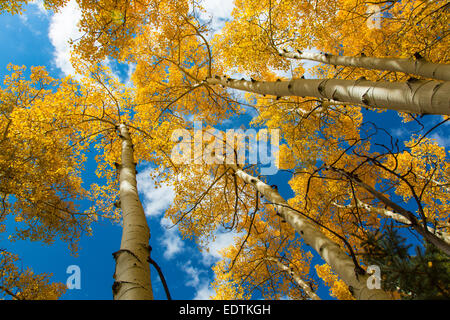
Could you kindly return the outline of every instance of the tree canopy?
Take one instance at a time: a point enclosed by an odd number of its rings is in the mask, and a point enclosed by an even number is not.
[[[102,1],[76,0],[83,15],[78,26],[83,36],[71,42],[74,77],[55,79],[42,67],[31,67],[27,76],[24,67],[10,65],[0,92],[1,134],[0,170],[2,211],[0,223],[12,214],[21,227],[8,238],[51,243],[57,238],[67,242],[74,253],[79,240],[99,218],[123,223],[122,247],[114,254],[116,265],[113,289],[114,298],[152,298],[149,272],[150,252],[154,246],[137,191],[136,165],[150,162],[156,169],[153,178],[157,186],[168,182],[176,195],[165,215],[186,238],[193,239],[202,249],[212,241],[220,228],[236,233],[235,242],[221,252],[222,259],[213,266],[215,299],[250,299],[260,296],[266,299],[320,299],[317,290],[320,284],[329,287],[330,296],[340,299],[399,299],[448,298],[449,212],[449,166],[447,150],[429,137],[435,128],[448,125],[450,110],[450,79],[447,1],[382,1],[350,0],[315,1],[267,0],[236,0],[230,21],[218,32],[204,19],[204,7],[196,1],[143,0],[139,1]],[[30,270],[19,273],[13,262],[18,258],[4,250],[0,288],[15,299],[58,298],[64,290],[59,284],[49,284],[47,275],[34,275]],[[371,117],[390,117],[397,111],[405,124],[414,122],[419,129],[400,141]],[[289,179],[266,173],[259,151],[259,163],[250,163],[249,158],[256,149],[271,143],[271,160]],[[122,83],[104,63],[109,59],[133,65],[132,85]],[[105,183],[86,185],[82,178],[90,152],[95,149],[96,175]],[[228,122],[251,115],[247,125],[255,131],[234,130],[231,143],[224,133]],[[19,15],[28,1],[3,1],[0,10]],[[371,288],[369,267],[375,265],[381,269],[381,287]],[[399,230],[410,232],[419,249],[413,254],[398,234]],[[68,1],[43,1],[46,8],[59,11]],[[173,156],[177,147],[186,152],[182,161]],[[237,150],[247,147],[243,162]],[[80,209],[80,201],[89,200],[89,207]],[[280,148],[274,149],[273,141],[275,132]],[[442,277],[432,276],[438,269]]]

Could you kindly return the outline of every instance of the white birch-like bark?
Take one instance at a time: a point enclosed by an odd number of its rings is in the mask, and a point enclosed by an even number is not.
[[[442,188],[446,192],[450,193],[450,188],[447,186],[450,184],[446,183],[443,183],[431,178],[428,178],[418,174],[417,176],[421,178],[421,179],[428,180],[437,187]]]
[[[150,231],[146,219],[143,207],[139,198],[138,194],[136,178],[136,170],[134,162],[132,142],[126,125],[122,123],[119,127],[122,140],[122,162],[120,166],[120,206],[122,211],[123,221],[123,230],[120,250],[113,254],[116,261],[116,267],[114,276],[113,295],[115,300],[153,300],[153,295],[150,274],[150,266],[148,261],[150,256],[150,249],[149,245]]]
[[[322,300],[318,296],[306,282],[300,277],[298,273],[293,270],[292,270],[286,265],[276,258],[269,257],[264,259],[275,263],[279,269],[287,273],[293,278],[296,283],[306,294],[310,299],[315,300]]]
[[[338,56],[330,54],[306,52],[301,51],[293,52],[278,50],[278,54],[281,56],[293,59],[308,60],[338,66],[358,67],[361,68],[387,71],[400,72],[413,75],[421,76],[427,78],[446,81],[450,81],[450,65],[448,64],[433,63],[422,59],[386,58],[380,58],[363,56],[359,57],[345,56]]]
[[[398,205],[394,202],[389,199],[383,194],[364,182],[358,178],[344,171],[344,170],[331,167],[328,168],[339,173],[348,178],[356,184],[363,188],[369,192],[375,197],[386,205],[390,207],[410,221],[410,226],[426,239],[426,240],[434,245],[445,253],[445,254],[450,255],[450,243],[448,243],[441,237],[436,234],[429,231],[427,226],[417,220],[416,216],[411,212]]]
[[[390,300],[391,298],[388,293],[380,289],[369,289],[367,285],[368,275],[360,275],[355,270],[355,265],[352,260],[339,246],[325,235],[305,217],[301,215],[290,207],[288,203],[271,187],[258,179],[246,173],[237,166],[233,164],[225,164],[233,170],[235,174],[245,182],[251,185],[266,198],[266,200],[273,204],[280,216],[296,230],[304,240],[306,244],[312,247],[344,282],[348,285],[355,298],[359,300]]]
[[[408,226],[412,226],[411,221],[405,216],[387,209],[383,208],[376,207],[368,204],[356,198],[357,205],[369,212],[381,215],[394,220],[400,223],[404,224]],[[447,233],[439,230],[435,230],[433,227],[427,226],[428,231],[433,234],[440,238],[446,242],[450,245],[450,235]],[[342,208],[352,208],[356,206],[350,205],[344,206],[333,203],[334,206]],[[423,226],[419,224],[418,227],[420,228]]]
[[[431,114],[450,115],[450,82],[443,82],[432,80],[420,80],[408,82],[387,82],[383,81],[375,82],[362,79],[358,80],[326,79],[292,79],[288,81],[256,81],[238,80],[218,76],[205,79],[206,83],[212,85],[222,85],[226,87],[249,92],[279,97],[288,96],[311,97],[344,102],[350,104],[363,105],[370,107],[393,110],[402,112],[420,114]]]
[[[406,225],[410,225],[411,224],[410,220],[402,215],[389,210],[388,209],[380,208],[373,206],[361,201],[358,199],[356,199],[357,205],[362,208],[371,213],[379,214],[385,217],[390,218],[398,222]],[[344,209],[349,209],[354,208],[357,206],[351,204],[349,205],[340,205],[336,203],[331,203],[336,207]]]

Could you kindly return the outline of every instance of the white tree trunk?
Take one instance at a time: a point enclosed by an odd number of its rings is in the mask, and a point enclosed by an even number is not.
[[[120,166],[120,203],[123,219],[123,230],[120,250],[113,254],[116,261],[116,268],[114,276],[113,295],[115,300],[152,300],[153,297],[150,274],[150,266],[148,260],[150,256],[150,249],[149,245],[150,233],[143,208],[138,195],[136,177],[136,170],[133,155],[133,145],[126,125],[122,124],[119,127],[122,140],[122,162]]]
[[[375,197],[383,203],[393,209],[398,213],[410,221],[410,226],[426,239],[426,240],[434,245],[445,253],[445,254],[450,255],[450,243],[445,242],[445,236],[444,238],[436,233],[431,233],[427,226],[417,220],[416,216],[411,212],[398,205],[394,202],[389,199],[383,194],[361,180],[359,178],[352,175],[341,169],[336,168],[332,167],[327,167],[330,169],[341,174],[369,192]]]
[[[298,52],[287,52],[283,50],[278,50],[279,55],[287,58],[307,60],[319,62],[331,65],[339,66],[358,67],[368,69],[380,70],[398,72],[402,72],[408,74],[421,76],[427,78],[439,80],[450,81],[450,65],[429,62],[423,59],[413,60],[415,59],[389,58],[363,57],[339,56],[324,53]]]
[[[428,178],[418,174],[417,176],[420,177],[420,178],[430,182],[436,186],[437,187],[441,188],[446,191],[444,192],[450,193],[450,188],[447,186],[450,184],[446,183],[443,183],[431,178]]]
[[[307,296],[313,300],[321,300],[308,284],[300,277],[298,273],[293,270],[292,270],[278,259],[269,257],[265,259],[267,260],[275,263],[279,269],[289,274],[294,280],[297,284],[307,295]]]
[[[405,216],[387,209],[373,206],[366,203],[356,198],[357,205],[369,212],[381,215],[385,217],[390,218],[398,222],[406,225],[412,227],[411,221]],[[440,238],[448,244],[450,245],[450,235],[447,233],[439,230],[435,230],[433,227],[427,226],[428,231],[433,234]],[[348,205],[344,206],[334,203],[333,204],[334,206],[342,208],[354,208],[354,205]],[[416,227],[423,229],[421,224]]]
[[[371,213],[379,214],[385,217],[390,218],[398,222],[406,225],[410,225],[411,224],[410,220],[402,215],[386,209],[373,206],[361,201],[358,199],[356,199],[357,205],[362,208]],[[344,209],[351,209],[356,207],[357,206],[352,204],[346,205],[340,205],[336,203],[332,202],[333,206]]]
[[[313,248],[334,271],[349,287],[357,300],[387,300],[392,298],[386,292],[380,289],[369,289],[367,285],[368,275],[359,275],[355,270],[355,265],[350,257],[335,243],[326,236],[314,225],[307,219],[291,208],[287,202],[276,191],[266,184],[258,179],[244,172],[237,166],[233,164],[225,164],[229,167],[245,182],[251,185],[263,195],[268,201],[274,205],[277,211],[300,235],[304,239],[305,243]]]
[[[350,104],[364,105],[370,107],[386,109],[418,114],[431,114],[450,115],[450,82],[441,82],[432,80],[405,82],[376,82],[365,80],[319,79],[293,79],[289,81],[276,81],[272,82],[239,80],[216,76],[205,80],[208,85],[221,85],[239,90],[266,95],[270,95],[278,97],[289,96],[312,97],[343,102]]]

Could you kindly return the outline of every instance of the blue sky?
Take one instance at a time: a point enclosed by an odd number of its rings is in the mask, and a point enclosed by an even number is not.
[[[209,284],[214,278],[210,267],[219,258],[218,251],[232,242],[233,233],[219,233],[215,242],[211,244],[209,253],[200,253],[193,241],[183,240],[176,228],[169,229],[165,228],[168,224],[163,217],[164,210],[168,207],[173,197],[173,192],[168,185],[156,190],[148,175],[151,165],[138,167],[138,187],[145,210],[152,213],[148,218],[152,235],[151,241],[153,258],[163,268],[173,299],[182,299],[207,298],[212,293]],[[119,249],[121,236],[121,227],[104,220],[93,225],[93,237],[83,236],[80,243],[81,249],[77,258],[72,256],[66,244],[57,241],[50,246],[24,241],[9,243],[5,234],[0,234],[0,247],[4,247],[20,256],[23,267],[30,267],[36,272],[54,273],[53,280],[65,283],[68,276],[66,272],[68,265],[78,265],[81,270],[81,290],[68,290],[62,299],[111,299],[114,268],[112,253]],[[17,65],[33,66],[44,65],[54,78],[71,74],[67,41],[71,38],[76,38],[78,34],[75,25],[79,14],[72,2],[57,15],[44,11],[40,2],[26,6],[26,12],[22,16],[0,15],[0,42],[2,46],[0,53],[0,78],[7,74],[6,65],[10,62]],[[408,132],[418,128],[415,124],[401,124],[400,119],[395,112],[376,113],[365,112],[366,118],[380,124],[396,137],[402,140],[408,137]],[[218,29],[229,16],[232,6],[230,1],[206,1],[206,9],[215,15],[213,22]],[[291,176],[283,171],[269,178],[269,183],[278,185],[280,193],[287,199],[294,196],[287,183]],[[440,128],[432,135],[440,145],[448,147],[450,143],[449,124]],[[153,286],[156,299],[165,299],[164,291],[154,269],[152,269]],[[95,163],[91,160],[86,168],[85,183],[95,182],[95,175],[88,175],[95,171]],[[132,69],[126,66],[115,67],[115,71],[125,83]],[[440,117],[430,117],[424,121],[430,126],[440,121]],[[318,293],[323,299],[328,297],[327,288],[321,286]],[[238,120],[232,125],[248,122],[249,116]],[[12,228],[13,224],[10,220],[6,228]]]

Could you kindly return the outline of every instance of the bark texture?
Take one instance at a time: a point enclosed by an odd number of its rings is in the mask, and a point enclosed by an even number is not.
[[[133,155],[133,145],[126,125],[122,124],[119,127],[122,140],[122,163],[119,167],[120,173],[120,206],[122,211],[123,221],[123,230],[120,250],[113,254],[116,261],[116,268],[114,276],[115,281],[113,287],[113,296],[115,300],[152,300],[153,297],[150,274],[150,267],[149,263],[150,253],[149,241],[150,237],[150,232],[145,215],[144,210],[138,195],[136,176],[136,170]]]
[[[412,225],[411,221],[410,221],[404,216],[400,214],[387,209],[372,206],[361,201],[357,198],[357,202],[359,206],[370,212],[377,213],[385,216],[386,217],[391,218],[397,221],[406,225]],[[440,238],[448,244],[450,245],[450,235],[447,233],[440,230],[435,229],[427,225],[428,232]],[[421,228],[422,226],[420,225],[417,227]]]
[[[395,210],[396,213],[399,214],[408,220],[410,227],[417,231],[421,235],[428,241],[444,252],[445,254],[450,255],[450,243],[446,243],[447,237],[446,233],[439,232],[431,233],[429,227],[424,222],[419,222],[415,215],[411,212],[398,205],[383,194],[361,180],[357,177],[341,169],[330,167],[328,167],[332,170],[339,173],[352,181],[356,184],[365,189],[369,192],[375,197],[387,206]]]
[[[291,269],[286,265],[279,260],[280,259],[274,258],[269,257],[265,259],[267,260],[275,263],[280,270],[285,272],[289,274],[294,280],[296,283],[310,299],[315,300],[321,300],[308,284],[300,277],[298,273]]]
[[[268,201],[274,205],[278,212],[300,235],[304,239],[305,243],[313,248],[333,270],[349,287],[349,288],[357,300],[391,300],[390,295],[381,289],[369,289],[367,285],[367,280],[369,276],[366,274],[362,275],[355,271],[355,265],[352,260],[337,244],[332,241],[305,217],[301,215],[290,207],[288,203],[280,196],[278,192],[265,183],[241,170],[239,167],[233,164],[227,164],[235,173],[239,177],[247,183],[250,184],[260,192]]]
[[[386,58],[347,56],[340,56],[324,53],[315,53],[298,51],[296,52],[291,52],[283,50],[278,50],[278,54],[281,56],[293,59],[309,60],[337,66],[345,66],[386,71],[401,72],[408,74],[421,76],[423,77],[437,80],[450,81],[450,64],[444,64],[434,63],[421,59]]]
[[[387,82],[383,81],[375,82],[363,79],[355,80],[329,79],[293,79],[289,81],[256,81],[238,80],[217,76],[204,80],[207,84],[227,87],[254,93],[279,97],[288,96],[311,97],[337,101],[348,104],[363,105],[370,107],[393,110],[402,112],[420,114],[431,114],[450,115],[450,82],[443,82],[432,80],[417,80],[405,82]]]

